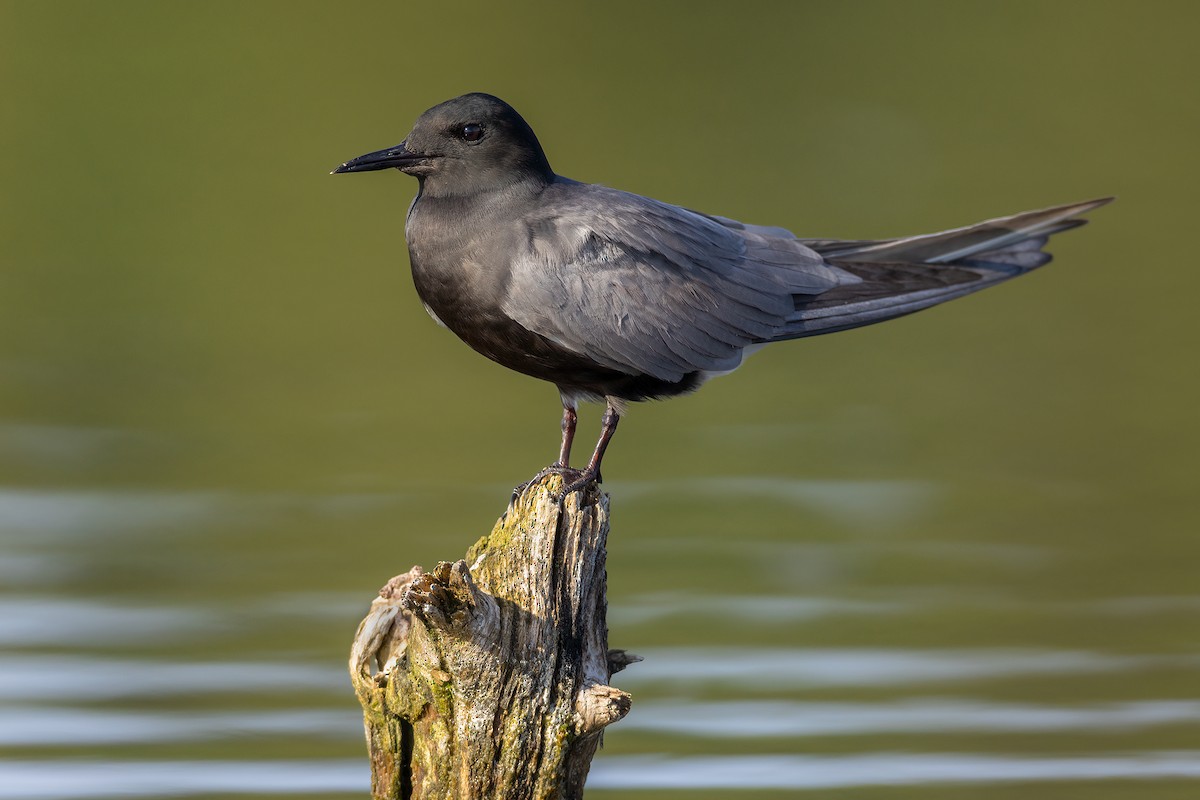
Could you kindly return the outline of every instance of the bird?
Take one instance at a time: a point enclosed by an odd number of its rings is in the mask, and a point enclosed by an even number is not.
[[[750,224],[555,174],[532,128],[512,106],[490,94],[470,92],[425,110],[401,144],[344,161],[332,174],[394,169],[418,179],[418,190],[406,214],[405,233],[416,291],[431,317],[489,360],[557,386],[563,409],[559,458],[537,476],[558,472],[564,477],[560,499],[602,480],[602,459],[629,402],[680,396],[738,368],[752,352],[776,342],[841,331],[893,319],[997,284],[1046,264],[1052,257],[1043,250],[1050,236],[1085,224],[1082,215],[1113,200],[1109,197],[1011,215],[937,233],[889,239],[851,240],[799,237],[784,228]],[[581,401],[605,402],[600,437],[584,469],[569,465]]]

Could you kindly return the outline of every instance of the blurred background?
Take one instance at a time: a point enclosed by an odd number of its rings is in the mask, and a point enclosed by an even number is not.
[[[634,712],[609,732],[588,786],[595,797],[794,798],[1193,798],[1200,792],[1200,548],[1196,263],[1199,5],[1188,3],[1061,2],[456,4],[0,2],[0,798],[364,796],[369,778],[358,713],[344,670],[350,637],[379,585],[414,564],[456,559],[503,512],[510,489],[556,457],[560,408],[554,388],[488,363],[424,315],[408,274],[402,222],[416,182],[395,172],[329,177],[342,160],[399,142],[421,110],[465,91],[495,92],[527,116],[560,173],[808,236],[881,237],[935,231],[1021,210],[1117,194],[1087,228],[1054,239],[1052,266],[1013,283],[893,323],[771,348],[693,397],[633,408],[605,462],[614,518],[609,553],[611,643],[647,657],[613,681],[634,694]],[[596,408],[581,414],[581,453],[599,431]]]

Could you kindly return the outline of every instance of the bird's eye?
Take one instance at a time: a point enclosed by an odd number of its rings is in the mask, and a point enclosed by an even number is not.
[[[478,142],[483,136],[483,129],[479,124],[473,123],[464,125],[460,130],[459,134],[462,139],[470,143]]]

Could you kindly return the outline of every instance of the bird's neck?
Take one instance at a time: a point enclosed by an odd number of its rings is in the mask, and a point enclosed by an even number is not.
[[[538,196],[551,183],[557,178],[551,173],[547,175],[537,173],[515,173],[510,175],[491,177],[487,180],[470,182],[438,180],[437,176],[422,176],[418,178],[419,182],[418,198],[445,199],[491,202]]]

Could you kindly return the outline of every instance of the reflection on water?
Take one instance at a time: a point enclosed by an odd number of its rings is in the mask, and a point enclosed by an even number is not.
[[[632,671],[622,684],[632,686],[645,682],[745,682],[750,675],[755,685],[785,688],[886,685],[967,680],[1045,674],[1079,675],[1094,672],[1132,673],[1142,669],[1165,666],[1200,667],[1200,657],[1115,656],[1073,651],[951,651],[939,652],[862,649],[834,650],[800,650],[696,648],[648,651],[647,668]]]
[[[361,761],[342,760],[296,761],[139,761],[73,762],[32,760],[0,763],[0,798],[7,800],[72,800],[94,798],[201,796],[211,794],[242,794],[270,796],[290,794],[301,796],[346,792],[362,796],[369,790],[369,773]]]
[[[736,595],[715,596],[678,592],[660,592],[638,596],[627,604],[610,603],[609,615],[623,626],[657,624],[674,617],[702,616],[708,618],[730,618],[744,624],[769,625],[812,618],[861,614],[870,615],[900,613],[904,608],[898,604],[876,603],[817,597],[803,597]]]
[[[229,496],[219,493],[63,491],[0,489],[0,526],[11,536],[34,537],[38,538],[84,536],[90,534],[128,534],[149,530],[156,531],[213,519],[215,512],[225,507],[232,514],[237,509],[227,508]]]
[[[677,735],[708,738],[855,735],[866,735],[879,732],[910,733],[954,731],[982,732],[989,731],[1022,732],[1100,729],[1117,730],[1167,724],[1200,722],[1200,701],[1154,701],[1095,707],[1071,708],[976,702],[942,698],[936,698],[892,703],[849,703],[788,701],[730,702],[657,702],[642,708],[636,719],[630,718],[626,727],[665,732]]]
[[[244,525],[294,512],[334,517],[358,513],[365,509],[384,508],[404,503],[408,496],[393,493],[339,494],[240,493],[229,491],[205,491],[185,492],[0,490],[0,527],[12,538],[20,537],[83,536],[90,534],[124,535],[182,529],[209,529],[217,525]]]
[[[1005,783],[1038,781],[1055,782],[1078,780],[1200,778],[1200,752],[1149,752],[1133,756],[1121,754],[1084,758],[1034,758],[967,756],[950,753],[916,755],[885,753],[868,755],[823,757],[794,755],[680,758],[649,756],[602,757],[596,761],[588,781],[589,790],[774,789],[824,789],[881,786]],[[98,763],[26,762],[0,762],[0,798],[7,800],[81,800],[91,798],[203,795],[213,793],[319,795],[330,793],[365,793],[369,787],[364,764],[350,760],[314,761],[175,761]]]
[[[7,657],[0,660],[0,697],[23,700],[44,698],[49,699],[92,700],[119,698],[181,696],[196,694],[226,692],[286,693],[300,690],[331,689],[342,686],[344,674],[340,668],[331,666],[244,662],[218,662],[103,659],[84,656],[71,658],[70,665],[73,670],[80,670],[87,679],[66,681],[53,666],[50,657],[30,655]]]
[[[59,708],[48,706],[11,706],[5,710],[11,726],[0,728],[0,745],[17,746],[53,745],[62,746],[115,744],[132,745],[169,742],[194,742],[226,738],[250,738],[269,735],[273,740],[285,739],[289,736],[318,736],[347,739],[362,733],[361,715],[350,709],[339,711],[265,711],[234,713],[153,713],[113,712],[81,708]]]
[[[612,485],[632,502],[648,498],[658,501],[665,497],[684,497],[735,498],[742,502],[774,500],[808,511],[815,511],[837,522],[864,527],[896,526],[911,522],[930,506],[936,495],[935,488],[928,484],[910,481],[887,481],[784,479],[768,476],[724,476],[689,480],[620,481]]]
[[[220,626],[228,623],[215,614],[192,608],[156,608],[111,604],[96,600],[74,600],[56,597],[11,597],[0,597],[0,645],[30,646],[35,644],[52,645],[67,640],[84,645],[133,643],[148,640],[161,641],[165,639],[195,635],[197,629]]]
[[[630,756],[598,762],[589,783],[593,788],[614,789],[656,788],[661,789],[739,788],[760,789],[810,789],[952,783],[958,784],[1117,779],[1200,778],[1200,752],[1149,752],[1134,757],[1118,755],[1089,758],[1026,758],[966,756],[954,754],[907,755],[886,753],[856,756],[826,757],[800,756],[758,756],[668,759]]]

